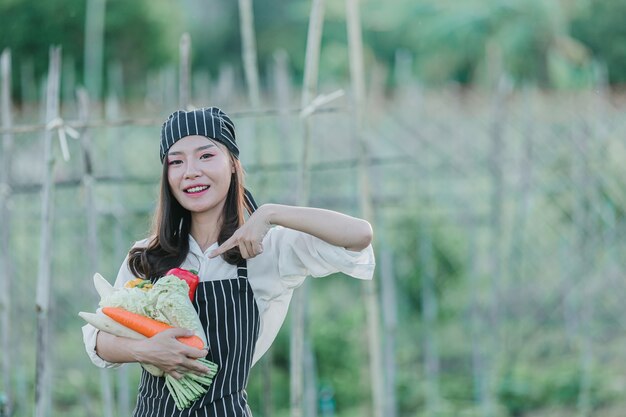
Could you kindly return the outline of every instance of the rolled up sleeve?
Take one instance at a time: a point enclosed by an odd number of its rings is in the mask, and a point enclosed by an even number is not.
[[[116,363],[112,363],[104,360],[97,354],[96,349],[97,336],[100,330],[89,324],[82,327],[83,340],[87,354],[94,365],[101,368],[116,368],[124,364]],[[118,272],[115,282],[114,287],[119,288],[123,287],[125,283],[134,278],[128,266],[128,257],[127,255]],[[146,244],[146,241],[135,242],[135,246],[142,244]]]
[[[372,279],[375,267],[375,261],[373,249],[371,245],[360,251],[353,251],[330,244],[312,235],[278,226],[270,237],[270,245],[274,246],[278,254],[278,271],[284,285],[291,288],[301,285],[306,276],[323,277],[333,273],[340,272],[355,278],[366,280]]]
[[[106,361],[99,356],[96,351],[96,343],[97,337],[99,330],[89,324],[82,327],[83,339],[85,346],[86,351],[90,359],[94,365],[100,368],[116,368],[121,366],[123,364],[117,363],[113,363]]]

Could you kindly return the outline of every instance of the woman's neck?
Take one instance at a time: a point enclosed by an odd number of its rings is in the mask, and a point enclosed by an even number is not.
[[[192,213],[191,218],[191,223],[190,234],[198,244],[203,252],[214,243],[218,241],[222,222],[221,211],[210,211],[212,212],[196,213]]]

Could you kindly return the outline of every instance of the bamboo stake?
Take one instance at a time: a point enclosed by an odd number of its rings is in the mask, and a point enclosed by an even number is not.
[[[289,117],[289,108],[292,89],[288,66],[289,58],[286,51],[282,50],[278,50],[273,55],[273,78],[274,94],[279,117],[277,119],[279,134],[281,139],[280,143],[281,161],[290,161],[292,152],[290,138],[293,137],[293,129]],[[285,190],[289,193],[293,190]]]
[[[277,119],[280,135],[279,136],[282,161],[288,161],[291,155],[290,153],[289,140],[293,134],[291,131],[287,111],[289,107],[289,93],[290,87],[288,74],[286,53],[282,51],[274,53],[274,66],[273,70],[276,104],[279,116]],[[262,407],[264,416],[274,416],[274,409],[272,401],[272,383],[271,372],[273,361],[272,350],[270,349],[264,356],[261,363],[262,367],[263,391]],[[285,187],[285,193],[281,199],[282,200],[286,199],[288,195],[293,195],[293,187]],[[289,180],[293,179],[293,176],[288,176]]]
[[[431,226],[423,223],[419,240],[419,251],[418,258],[423,266],[421,295],[422,300],[424,335],[424,367],[426,375],[426,379],[425,383],[426,387],[425,394],[426,416],[433,417],[438,414],[439,402],[439,362],[436,338],[437,303],[434,285],[434,281],[436,276],[436,266],[434,262],[432,233]]]
[[[83,160],[83,165],[82,184],[84,189],[85,201],[85,214],[87,221],[87,246],[89,254],[88,259],[88,269],[90,275],[98,271],[99,245],[98,244],[97,215],[94,199],[94,191],[95,181],[93,175],[93,162],[92,151],[91,134],[85,127],[82,131],[80,136]],[[114,401],[112,389],[112,382],[109,370],[105,369],[99,370],[102,395],[102,403],[103,415],[106,417],[113,417],[114,413]],[[89,102],[88,93],[83,89],[79,89],[77,93],[79,102],[79,117],[81,121],[86,122],[89,118],[90,103]]]
[[[117,196],[113,208],[114,226],[114,249],[115,259],[124,259],[127,245],[125,241],[122,221],[126,215],[126,211],[123,202],[126,201],[124,189],[121,184],[117,184],[114,188],[113,194]],[[118,405],[117,410],[119,416],[129,416],[132,412],[131,407],[129,373],[129,366],[122,366],[117,370],[116,375],[117,399]],[[116,92],[114,92],[119,90],[115,89],[109,94],[107,101],[105,116],[108,120],[116,120],[120,117],[121,111],[121,106]],[[112,146],[109,158],[111,171],[125,176],[121,148],[117,146]],[[115,135],[109,139],[113,141]]]
[[[371,222],[373,221],[373,210],[368,168],[369,152],[365,139],[362,133],[365,102],[365,83],[362,36],[359,7],[358,0],[346,0],[346,21],[347,25],[351,83],[353,92],[354,108],[354,137],[358,143],[359,161],[360,196],[360,206],[363,218]],[[367,323],[368,345],[370,364],[370,378],[374,417],[384,417],[384,407],[383,364],[380,331],[380,308],[378,298],[378,293],[375,280],[363,282],[362,288],[367,314]]]
[[[526,237],[528,222],[528,214],[530,210],[532,197],[531,192],[531,188],[533,180],[534,146],[533,139],[534,133],[533,112],[533,92],[527,87],[523,89],[524,125],[523,135],[524,143],[524,153],[520,162],[520,181],[517,201],[512,228],[514,231],[513,240],[508,257],[508,261],[513,282],[522,282],[524,276],[523,272],[523,268],[526,251]]]
[[[13,371],[11,366],[13,355],[11,339],[11,280],[13,269],[10,251],[10,237],[11,213],[9,207],[9,202],[11,198],[11,175],[13,144],[13,134],[4,134],[2,138],[2,150],[0,172],[0,217],[1,221],[0,226],[0,335],[1,340],[0,347],[3,353],[2,358],[2,383],[3,391],[6,397],[6,403],[4,407],[7,416],[12,415],[13,409],[12,375]],[[0,57],[1,85],[1,98],[2,128],[11,128],[12,124],[11,75],[11,50],[5,49]]]
[[[41,220],[41,235],[39,255],[39,267],[36,296],[37,326],[37,348],[35,386],[35,417],[46,417],[49,413],[50,396],[49,375],[50,334],[49,323],[51,253],[52,249],[51,243],[53,219],[54,183],[55,162],[52,150],[52,130],[45,130],[43,140],[43,154],[45,166],[43,180]],[[46,121],[50,122],[59,117],[59,93],[61,62],[61,47],[51,47],[46,98]]]
[[[240,31],[242,42],[242,59],[244,67],[249,104],[254,111],[260,107],[260,94],[257,57],[255,32],[254,27],[254,17],[252,4],[252,0],[239,0]],[[256,119],[251,119],[250,124],[245,127],[250,129],[244,134],[248,141],[248,146],[250,154],[254,163],[261,163],[262,159],[262,147],[259,147],[256,140],[257,134],[257,130]],[[261,176],[258,185],[263,188],[265,176]]]
[[[240,32],[241,30],[243,61],[249,101],[253,109],[259,108],[260,104],[260,93],[258,71],[256,45],[256,40],[254,28],[253,8],[251,0],[239,0]]]
[[[387,417],[397,417],[397,404],[395,387],[396,375],[396,363],[395,359],[396,353],[397,314],[396,303],[396,286],[393,265],[393,255],[386,245],[381,252],[380,260],[382,301],[382,309],[384,324],[384,339],[386,343],[384,344],[385,378],[385,411],[384,415]]]
[[[503,74],[498,79],[493,100],[492,119],[489,133],[491,144],[488,165],[492,187],[489,218],[490,224],[490,248],[488,260],[488,274],[490,278],[490,307],[489,328],[486,332],[483,344],[486,352],[483,365],[485,369],[482,375],[485,380],[481,383],[484,384],[482,409],[485,417],[493,417],[496,412],[497,401],[495,389],[496,354],[499,350],[502,334],[501,318],[504,314],[504,307],[501,303],[503,279],[502,269],[502,252],[503,208],[504,192],[503,169],[504,139],[503,141],[504,120],[506,115],[505,102],[509,87],[507,80]],[[491,55],[495,57],[500,56],[496,47]],[[500,63],[491,63],[492,68],[500,68]]]
[[[191,104],[191,96],[190,91],[191,87],[190,83],[191,73],[191,38],[189,33],[184,33],[181,37],[179,45],[180,63],[179,86],[179,107],[182,109],[187,109]]]
[[[317,417],[317,377],[315,356],[313,352],[313,348],[311,345],[311,338],[307,335],[305,335],[304,364],[304,374],[306,378],[303,399],[305,414],[308,417]],[[307,311],[305,313],[308,319],[311,312]]]
[[[593,308],[591,298],[585,294],[583,282],[589,279],[593,261],[589,251],[591,232],[591,215],[589,205],[592,195],[591,191],[592,183],[589,166],[589,144],[587,138],[591,136],[584,125],[581,129],[573,133],[574,160],[572,166],[572,182],[574,193],[573,223],[575,232],[574,239],[575,251],[578,255],[575,262],[568,261],[572,269],[567,277],[574,280],[577,287],[567,301],[570,308],[566,309],[566,322],[579,347],[579,364],[580,370],[579,391],[577,400],[578,416],[583,417],[591,416],[592,406],[591,402],[593,350],[590,334],[590,322]]]
[[[291,417],[304,417],[304,359],[306,330],[307,290],[306,280],[302,287],[296,290],[293,297],[290,343],[290,395]],[[317,85],[322,31],[324,19],[324,0],[313,0],[310,13],[305,60],[305,66],[301,106],[304,110],[312,101]],[[299,171],[298,196],[297,201],[299,206],[307,206],[309,201],[309,174],[310,167],[309,152],[310,130],[310,117],[302,118],[303,130],[303,140]]]
[[[85,29],[85,46],[84,53],[85,59],[84,76],[85,84],[89,93],[92,98],[97,101],[101,99],[102,85],[104,38],[105,16],[106,0],[87,0],[87,7]]]
[[[463,213],[462,218],[466,233],[470,238],[468,242],[468,248],[466,265],[470,291],[468,307],[469,313],[469,327],[471,339],[471,349],[473,389],[474,398],[481,408],[484,417],[489,414],[487,395],[488,388],[486,382],[488,379],[486,376],[486,363],[487,352],[483,343],[485,331],[484,326],[485,321],[480,314],[481,307],[479,303],[479,276],[478,263],[476,258],[477,254],[477,232],[472,225],[472,220],[467,213]]]

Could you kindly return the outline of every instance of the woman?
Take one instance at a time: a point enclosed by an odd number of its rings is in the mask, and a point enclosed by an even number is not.
[[[93,363],[101,367],[114,367],[126,362],[140,362],[154,365],[176,378],[187,372],[203,373],[209,371],[195,359],[205,356],[220,367],[208,392],[188,409],[177,410],[163,380],[143,371],[134,416],[251,416],[245,393],[250,368],[269,348],[284,321],[293,290],[309,275],[319,277],[339,271],[360,279],[372,279],[374,267],[371,226],[366,221],[328,210],[267,204],[257,209],[253,199],[243,186],[243,171],[239,161],[234,126],[229,117],[216,107],[174,112],[162,126],[160,156],[163,166],[160,197],[154,219],[151,237],[136,243],[122,265],[115,283],[116,288],[137,277],[155,280],[174,267],[197,270],[201,281],[193,302],[207,335],[208,350],[199,350],[184,345],[175,339],[192,333],[185,329],[170,329],[148,339],[137,341],[111,335],[87,325],[82,329],[86,348]]]

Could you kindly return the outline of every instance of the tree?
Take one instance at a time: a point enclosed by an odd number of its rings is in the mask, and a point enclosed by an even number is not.
[[[35,80],[41,79],[46,71],[48,63],[48,50],[51,44],[62,45],[64,56],[73,58],[77,70],[83,67],[86,2],[82,0],[58,0],[50,1],[22,0],[7,0],[0,3],[0,49],[11,48],[14,58],[14,74],[20,74],[19,67],[27,61],[33,61]],[[128,79],[135,82],[138,77],[143,77],[145,70],[163,65],[166,61],[176,59],[178,41],[175,31],[180,28],[180,20],[175,8],[166,1],[153,1],[143,0],[129,1],[109,0],[106,4],[105,31],[105,64],[111,60],[122,62]],[[15,92],[19,87],[19,75],[13,79]],[[82,84],[82,71],[76,71],[78,75],[78,82]]]

